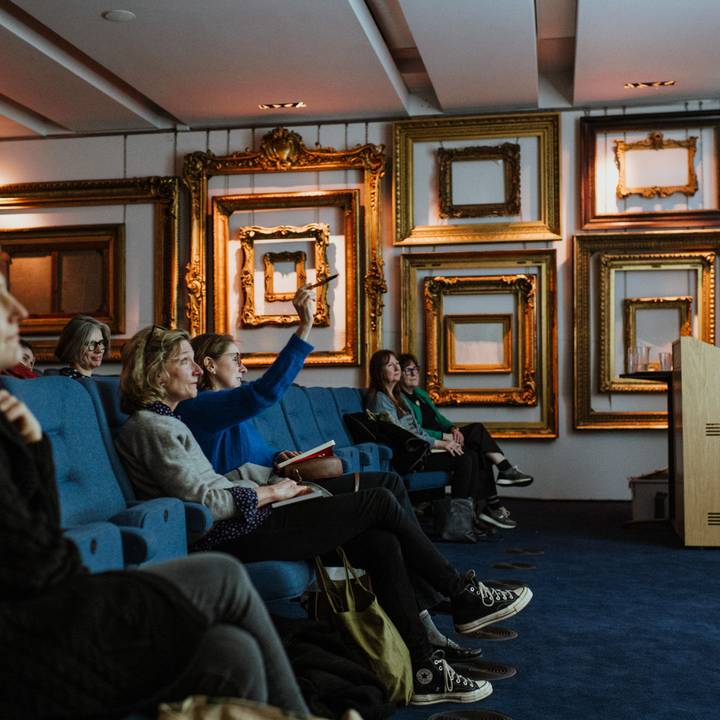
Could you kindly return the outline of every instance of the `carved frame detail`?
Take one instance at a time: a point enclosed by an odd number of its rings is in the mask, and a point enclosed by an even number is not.
[[[276,264],[282,262],[294,262],[298,288],[306,282],[306,271],[305,267],[306,259],[306,255],[304,251],[300,251],[294,252],[286,251],[284,252],[268,252],[263,255],[264,275],[264,297],[266,302],[290,301],[294,296],[294,292],[276,292],[274,288],[274,273]]]
[[[508,314],[455,314],[457,315],[444,315],[445,369],[446,374],[473,373],[500,373],[504,374],[512,372],[512,348],[513,344],[512,325],[512,316]],[[457,324],[502,324],[502,336],[503,358],[502,362],[495,364],[465,363],[457,363],[455,355],[455,329]]]

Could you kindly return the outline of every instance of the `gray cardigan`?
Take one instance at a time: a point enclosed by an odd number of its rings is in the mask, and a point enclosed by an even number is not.
[[[435,446],[435,439],[426,432],[417,422],[412,412],[408,409],[407,413],[401,417],[398,415],[396,407],[389,396],[385,392],[367,393],[367,409],[375,414],[384,416],[383,418],[405,429],[421,438],[429,443],[431,448]]]

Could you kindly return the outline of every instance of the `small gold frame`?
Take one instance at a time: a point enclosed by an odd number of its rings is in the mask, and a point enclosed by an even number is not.
[[[691,312],[693,297],[689,296],[678,296],[676,297],[654,297],[624,298],[623,303],[624,322],[623,326],[624,330],[624,356],[627,362],[628,351],[637,345],[637,315],[638,311],[655,309],[666,310],[677,309],[679,321],[679,337],[692,336],[692,317]],[[654,370],[659,369],[659,364],[655,362],[655,366],[650,365],[647,369]],[[626,366],[625,372],[629,372]]]
[[[87,308],[83,312],[108,325],[112,334],[123,334],[125,330],[125,227],[121,224],[90,225],[49,227],[15,230],[0,230],[0,252],[5,251],[10,257],[11,269],[13,258],[18,255],[33,254],[50,256],[52,265],[52,292],[56,303],[59,299],[60,289],[57,282],[59,278],[58,257],[59,252],[78,250],[93,250],[100,253],[102,261],[102,306],[96,309]],[[44,315],[31,315],[20,323],[21,335],[26,336],[60,333],[71,317],[79,313],[62,314],[52,312]]]
[[[617,343],[615,335],[615,296],[616,274],[625,270],[655,272],[663,270],[687,270],[696,274],[697,300],[697,312],[700,324],[700,339],[714,344],[713,297],[715,282],[714,253],[697,252],[683,253],[647,253],[638,254],[601,253],[599,260],[600,279],[599,283],[600,305],[599,343],[600,351],[599,378],[599,392],[662,392],[666,387],[664,383],[637,380],[619,377],[613,373],[613,354]],[[623,356],[627,358],[627,347]]]
[[[561,240],[559,113],[519,113],[504,115],[484,115],[402,121],[394,123],[394,152],[393,199],[395,222],[394,245],[432,245],[458,243],[552,241]],[[431,225],[414,225],[414,147],[416,143],[436,143],[462,141],[473,142],[497,138],[536,138],[538,143],[537,164],[539,199],[539,218],[529,221],[511,221],[465,224],[440,223]]]
[[[698,191],[698,180],[695,170],[694,165],[698,136],[691,136],[685,140],[665,139],[663,133],[657,130],[648,132],[648,137],[643,140],[629,143],[619,139],[614,139],[615,151],[615,161],[619,172],[619,176],[616,192],[617,198],[625,198],[631,195],[637,195],[647,198],[659,197],[664,198],[676,193],[680,193],[690,197]],[[688,181],[685,185],[667,186],[660,186],[626,187],[626,176],[627,153],[635,151],[661,151],[672,148],[685,148],[687,152],[687,173]]]
[[[441,148],[437,150],[439,165],[439,178],[440,218],[467,218],[489,216],[509,216],[518,215],[521,209],[520,160],[520,144],[507,142],[497,146],[473,146],[449,149]],[[503,180],[504,202],[496,203],[453,204],[453,196],[452,163],[472,161],[498,161],[503,161]]]
[[[239,229],[239,235],[243,256],[240,282],[243,293],[243,300],[240,313],[241,324],[245,327],[258,327],[266,325],[287,326],[299,324],[299,316],[295,313],[288,315],[279,314],[271,315],[257,315],[255,311],[255,259],[254,246],[256,240],[285,240],[314,238],[316,281],[320,282],[328,277],[329,273],[327,258],[327,250],[329,243],[329,226],[323,223],[312,223],[302,226],[278,226],[270,228],[258,226],[247,226]],[[327,283],[316,288],[316,310],[312,325],[319,327],[326,327],[330,324],[329,311],[327,300]],[[264,276],[267,284],[267,265]]]
[[[713,266],[720,247],[720,231],[711,230],[680,232],[598,233],[575,236],[573,252],[574,322],[574,365],[573,369],[574,425],[577,430],[610,430],[667,429],[667,411],[598,410],[593,407],[593,391],[591,358],[597,351],[591,344],[591,316],[595,309],[591,304],[590,289],[595,276],[593,259],[604,254],[612,254],[643,258],[649,264],[653,262],[653,256],[672,257],[688,263],[694,254],[704,254]],[[702,292],[698,294],[698,303],[702,297],[703,311],[698,307],[698,316],[708,319],[708,333],[715,337],[714,272],[703,276]],[[607,322],[607,292],[600,292],[600,315],[598,324],[601,329]]]
[[[363,208],[364,246],[362,292],[365,301],[362,306],[366,350],[369,355],[380,348],[382,336],[383,295],[387,290],[384,274],[381,227],[381,179],[385,172],[384,145],[364,144],[342,152],[330,147],[307,148],[299,134],[286,128],[274,128],[263,136],[259,149],[218,156],[211,152],[195,152],[185,156],[183,178],[190,194],[190,251],[185,276],[188,321],[191,335],[206,332],[208,313],[206,293],[207,267],[207,238],[208,178],[219,175],[324,171],[359,169],[363,176]]]
[[[361,229],[359,189],[279,193],[263,193],[227,196],[213,196],[211,205],[212,209],[214,272],[213,312],[216,332],[223,334],[234,334],[236,329],[229,315],[228,301],[227,248],[230,235],[230,220],[232,213],[286,209],[333,207],[340,209],[345,249],[345,275],[346,339],[343,347],[336,350],[315,350],[306,358],[305,365],[339,366],[360,364],[361,350],[360,325],[360,301],[363,290],[360,285],[363,269],[361,263],[366,254]],[[274,361],[277,353],[267,352],[243,352],[243,362],[248,367],[267,367]]]
[[[445,349],[446,366],[445,370],[446,374],[467,373],[500,373],[504,374],[512,372],[512,314],[459,314],[459,315],[444,315],[445,334]],[[488,363],[457,363],[455,355],[456,324],[490,324],[502,326],[502,342],[503,356],[501,362],[492,364]]]
[[[286,262],[292,262],[295,266],[296,281],[297,289],[306,283],[306,272],[305,268],[306,258],[306,253],[303,251],[292,252],[287,251],[283,252],[268,252],[263,255],[264,273],[264,284],[265,290],[264,297],[266,302],[291,301],[294,296],[295,292],[275,292],[274,287],[274,277],[275,267],[277,263]]]
[[[153,272],[154,276],[153,317],[156,323],[173,328],[177,326],[177,300],[178,274],[179,200],[180,182],[178,177],[149,176],[126,179],[112,179],[26,183],[0,186],[0,211],[53,207],[106,206],[133,204],[152,204],[155,210],[155,220],[153,232]],[[33,340],[36,357],[39,362],[56,361],[54,350],[57,340]],[[120,361],[121,351],[126,339],[113,338],[111,352],[106,356],[107,360]]]

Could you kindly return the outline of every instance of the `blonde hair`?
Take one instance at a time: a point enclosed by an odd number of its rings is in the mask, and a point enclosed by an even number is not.
[[[165,383],[168,377],[166,368],[167,362],[177,356],[182,339],[189,341],[189,336],[186,331],[178,329],[169,330],[156,324],[138,331],[123,348],[120,382],[121,407],[124,412],[131,413],[141,409],[147,405],[157,401],[164,402],[166,398]]]

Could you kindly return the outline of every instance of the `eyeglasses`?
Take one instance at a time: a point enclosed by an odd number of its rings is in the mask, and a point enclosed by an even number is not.
[[[100,349],[105,350],[106,348],[106,344],[104,340],[97,341],[92,341],[85,343],[85,347],[91,351],[91,352],[95,352]]]
[[[420,374],[419,373],[420,368],[416,366],[408,366],[402,370],[403,374],[408,375]]]
[[[241,353],[237,353],[229,352],[221,355],[221,357],[225,357],[226,356],[231,358],[236,364],[240,365],[242,364]]]
[[[143,362],[145,367],[148,366],[151,354],[151,347],[157,331],[160,331],[160,345],[159,350],[162,351],[164,339],[164,333],[168,331],[162,326],[155,324],[152,327],[150,332],[147,336],[143,353]]]

